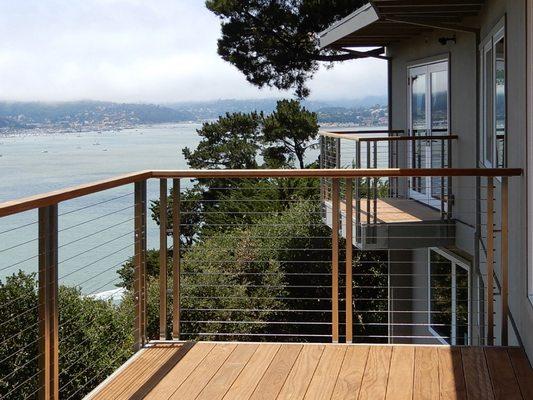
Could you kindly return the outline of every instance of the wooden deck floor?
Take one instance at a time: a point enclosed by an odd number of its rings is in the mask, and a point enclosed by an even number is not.
[[[379,346],[353,345],[217,343],[202,342],[198,343],[161,344],[141,350],[133,359],[100,387],[90,398],[95,399],[209,399],[395,399],[533,399],[533,372],[523,351],[518,348],[504,348],[405,346]]]
[[[414,200],[410,199],[388,198],[385,198],[376,200],[377,220],[378,223],[411,223],[427,221],[437,221],[441,219],[441,213],[437,210]],[[366,223],[367,215],[367,198],[361,198],[361,219],[363,224]],[[373,200],[370,200],[371,207],[370,216],[372,220],[374,215],[373,206]],[[341,208],[344,213],[346,205],[342,203]],[[355,216],[355,207],[354,214]]]

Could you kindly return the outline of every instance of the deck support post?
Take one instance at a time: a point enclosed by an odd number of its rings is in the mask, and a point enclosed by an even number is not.
[[[345,282],[346,291],[345,304],[345,315],[346,337],[346,343],[352,343],[353,339],[353,334],[352,285],[353,246],[353,179],[349,177],[346,181],[346,254],[345,275],[346,273]]]
[[[333,178],[332,185],[332,343],[339,343],[339,312],[338,308],[339,294],[338,282],[339,266],[339,233],[340,211],[340,187],[338,178]]]
[[[56,203],[55,205],[39,208],[38,216],[39,230],[39,269],[38,273],[39,279],[38,287],[39,307],[39,355],[38,359],[39,367],[39,392],[38,399],[43,400],[59,400],[59,362],[58,315],[58,207]]]
[[[508,177],[502,177],[501,186],[501,308],[501,346],[508,346],[508,290],[509,283],[508,260],[509,256],[508,227]]]
[[[487,216],[486,220],[487,232],[486,248],[487,253],[486,260],[487,282],[487,345],[491,346],[494,345],[494,182],[492,177],[487,177]]]
[[[167,179],[160,179],[160,195],[159,214],[160,236],[160,243],[159,262],[160,266],[159,281],[160,290],[159,313],[160,325],[159,329],[160,333],[159,336],[160,340],[166,340],[167,322],[167,249]]]
[[[135,200],[135,215],[134,220],[135,230],[134,237],[135,241],[134,270],[134,295],[135,305],[134,338],[134,350],[138,350],[143,347],[146,342],[146,180],[135,183],[135,188],[134,192]]]
[[[181,221],[180,214],[180,179],[173,179],[172,201],[173,251],[172,263],[173,273],[173,304],[172,308],[173,312],[173,323],[172,336],[174,340],[180,340],[180,276],[181,272],[180,259],[180,225]]]

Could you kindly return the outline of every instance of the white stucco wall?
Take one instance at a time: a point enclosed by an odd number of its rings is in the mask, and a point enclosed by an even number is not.
[[[411,40],[389,47],[388,53],[392,58],[392,129],[407,129],[408,99],[407,75],[409,66],[425,61],[448,57],[450,76],[450,131],[460,137],[453,147],[453,167],[472,168],[478,166],[478,93],[477,88],[478,40],[482,40],[502,18],[506,17],[507,69],[507,102],[508,166],[526,169],[526,123],[527,119],[526,94],[526,0],[487,0],[482,13],[474,19],[465,22],[481,26],[480,38],[472,33],[456,33],[457,44],[451,42],[443,46],[438,41],[438,37],[451,37],[455,33],[448,31],[435,31]],[[533,360],[533,307],[528,297],[527,254],[527,209],[527,187],[525,177],[511,178],[509,187],[510,259],[510,308],[529,358]],[[476,195],[474,178],[454,179],[454,192],[456,199],[454,213],[458,221],[456,247],[473,256],[475,252],[475,203]],[[499,277],[499,258],[496,259],[496,273]],[[499,195],[497,195],[496,209],[499,213]],[[497,180],[495,192],[499,193],[500,186]],[[495,319],[499,320],[499,307]],[[496,215],[497,224],[500,218]]]

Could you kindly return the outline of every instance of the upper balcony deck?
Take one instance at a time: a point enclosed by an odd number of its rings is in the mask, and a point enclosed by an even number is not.
[[[353,211],[349,212],[356,228],[353,237],[353,244],[362,250],[379,249],[400,249],[445,246],[453,245],[455,240],[455,220],[453,214],[454,196],[452,179],[448,177],[405,177],[392,178],[356,179],[352,194],[353,199],[341,200],[341,217],[344,221],[347,217],[348,202],[353,205]],[[435,133],[431,136],[406,136],[404,131],[398,130],[388,131],[341,131],[337,132],[321,131],[321,166],[328,169],[351,168],[377,169],[381,168],[444,169],[452,167],[451,149],[453,141],[457,139],[457,135],[441,135]],[[323,180],[324,203],[327,209],[332,208],[332,181]]]

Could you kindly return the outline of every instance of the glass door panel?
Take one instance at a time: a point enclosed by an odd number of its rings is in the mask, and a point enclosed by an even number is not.
[[[410,89],[409,93],[410,103],[409,128],[411,136],[440,136],[449,134],[449,101],[448,62],[441,62],[409,69]],[[414,141],[411,148],[411,163],[413,168],[443,168],[447,166],[447,156],[442,140],[434,140],[428,139]],[[430,205],[436,208],[442,208],[441,200],[447,193],[446,180],[439,177],[418,177],[411,180],[410,197]]]
[[[495,118],[496,144],[496,167],[501,168],[505,167],[505,138],[506,134],[505,130],[506,124],[506,101],[505,84],[506,80],[505,59],[505,41],[503,37],[496,42],[494,47],[495,55],[495,108],[494,106]]]
[[[430,99],[431,127],[430,136],[442,136],[449,134],[449,127],[448,118],[449,114],[448,93],[448,72],[445,64],[436,64],[438,65],[429,67],[429,70],[438,69],[430,73]],[[442,140],[432,140],[429,144],[431,148],[431,168],[445,168],[447,165],[447,160],[446,147]],[[440,199],[447,194],[447,180],[440,177],[431,177],[431,195],[433,198]]]
[[[469,295],[470,279],[469,267],[466,263],[439,249],[433,248],[429,250],[429,278],[428,283],[429,287],[428,322],[429,331],[443,344],[458,345],[470,345],[470,299]]]
[[[426,101],[427,87],[427,72],[425,68],[419,68],[411,70],[410,83],[411,91],[410,95],[411,101],[411,124],[410,128],[412,136],[426,136],[428,128],[427,119],[427,105]],[[421,141],[414,141],[412,148],[412,162],[413,168],[426,168],[427,159],[426,154],[425,147]],[[416,177],[412,179],[412,190],[424,196],[427,194],[426,186],[427,187],[425,178]]]

